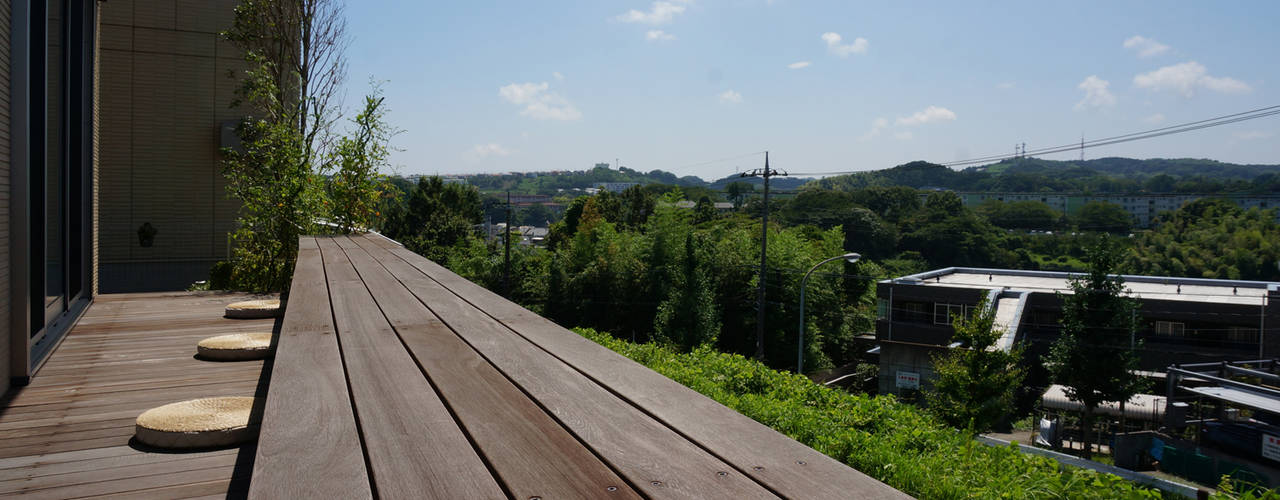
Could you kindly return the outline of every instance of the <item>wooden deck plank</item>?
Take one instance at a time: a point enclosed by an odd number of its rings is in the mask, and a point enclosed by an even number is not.
[[[367,253],[345,238],[338,238],[338,242],[401,339],[514,498],[639,498],[638,494],[582,444],[446,326]]]
[[[458,298],[403,260],[384,249],[371,245],[362,245],[438,317],[477,351],[547,410],[645,495],[654,498],[773,498],[771,493],[739,472],[613,395],[607,390],[546,353],[537,349],[488,316]]]
[[[194,359],[194,343],[207,336],[244,331],[271,331],[275,319],[233,321],[221,317],[225,304],[249,298],[243,294],[213,293],[99,295],[28,386],[14,389],[0,404],[0,496],[22,495],[32,497],[64,498],[116,494],[131,497],[226,494],[229,488],[244,483],[252,457],[252,447],[180,453],[157,453],[131,446],[134,419],[146,409],[166,403],[211,395],[253,395],[259,389],[258,378],[264,370],[265,362],[217,363]]]
[[[335,242],[327,238],[318,240],[323,259],[338,336],[375,489],[380,497],[395,498],[419,497],[450,498],[504,498],[504,493],[457,424],[401,343],[351,265]]]
[[[216,456],[236,456],[239,452],[238,448],[199,452],[190,452],[178,454],[166,453],[137,453],[135,449],[129,447],[127,451],[118,455],[76,460],[65,460],[53,462],[38,462],[19,468],[0,469],[0,479],[5,481],[17,479],[41,477],[110,469],[120,467],[162,463],[178,460],[186,460]],[[111,448],[99,448],[99,450]]]
[[[335,330],[320,250],[312,238],[302,238],[286,313],[277,342],[275,358],[266,400],[250,491],[251,496],[262,498],[370,498],[372,494]]]
[[[489,291],[406,249],[389,247],[390,252],[402,258],[471,306],[456,309],[481,311],[511,328],[522,338],[553,355],[679,432],[781,495],[794,498],[848,498],[852,493],[862,498],[907,498],[904,494],[823,454],[616,353],[596,344]],[[385,243],[374,240],[371,244],[386,247]],[[444,318],[450,315],[437,311]]]

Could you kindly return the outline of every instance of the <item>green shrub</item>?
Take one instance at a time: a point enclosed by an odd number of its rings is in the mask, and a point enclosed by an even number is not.
[[[995,498],[1149,499],[1170,496],[1109,474],[1064,466],[1051,458],[1021,453],[1017,447],[991,447],[976,444],[959,431],[943,425],[927,413],[888,396],[855,395],[821,386],[800,375],[772,370],[755,361],[702,347],[683,354],[652,344],[636,344],[618,340],[605,333],[579,328],[574,331],[844,463],[920,499]],[[1236,498],[1229,490],[1218,494],[1216,498]]]

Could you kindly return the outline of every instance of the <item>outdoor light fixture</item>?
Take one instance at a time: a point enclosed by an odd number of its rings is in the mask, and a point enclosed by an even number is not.
[[[829,262],[840,259],[844,259],[850,263],[855,263],[860,260],[861,254],[851,252],[846,254],[829,258],[822,261],[815,265],[806,273],[802,279],[800,294],[799,315],[798,352],[796,373],[803,374],[803,361],[805,325],[804,308],[805,289],[810,275],[819,267]]]

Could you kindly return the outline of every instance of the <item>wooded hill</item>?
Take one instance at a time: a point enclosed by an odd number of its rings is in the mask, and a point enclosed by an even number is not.
[[[848,190],[877,186],[904,186],[916,188],[939,188],[964,191],[1115,192],[1187,193],[1280,193],[1280,165],[1240,165],[1204,159],[1152,159],[1106,158],[1082,161],[1058,161],[1033,158],[1021,158],[960,170],[922,161],[917,161],[886,169],[829,177],[811,182],[809,186],[829,189]]]

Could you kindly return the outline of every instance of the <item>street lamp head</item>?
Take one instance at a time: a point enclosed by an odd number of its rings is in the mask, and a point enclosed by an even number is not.
[[[861,257],[861,254],[851,252],[844,255],[843,258],[845,258],[847,262],[851,263],[855,263],[859,261]]]

